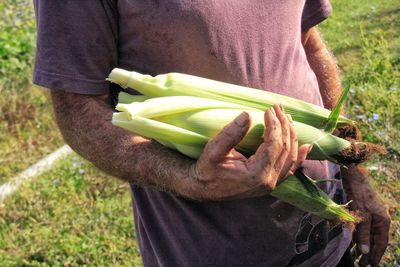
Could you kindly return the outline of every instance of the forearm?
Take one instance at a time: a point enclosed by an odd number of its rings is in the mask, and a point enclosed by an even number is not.
[[[341,93],[341,84],[339,70],[333,55],[328,49],[316,28],[311,28],[305,33],[303,33],[303,43],[307,57],[309,63],[316,76],[325,108],[331,109],[336,106]]]
[[[189,181],[188,171],[192,161],[187,158],[167,149],[155,142],[136,135],[131,134],[124,130],[116,127],[111,124],[113,110],[108,103],[107,96],[92,96],[61,92],[51,92],[55,115],[60,129],[65,140],[73,149],[100,169],[114,176],[130,182],[138,183],[145,186],[155,187],[162,190],[174,192],[185,196],[189,194],[191,181]]]

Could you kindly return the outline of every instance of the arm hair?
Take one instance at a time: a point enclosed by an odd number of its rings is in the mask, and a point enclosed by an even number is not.
[[[335,107],[341,95],[341,86],[340,73],[334,57],[327,47],[317,28],[313,27],[302,34],[302,41],[307,57],[307,59],[312,69],[316,75],[320,91],[325,108],[331,109]]]
[[[124,180],[146,186],[154,187],[160,190],[176,193],[185,196],[189,195],[191,184],[189,177],[189,169],[194,161],[164,147],[158,143],[130,133],[120,128],[113,126],[111,122],[113,112],[107,95],[98,96],[85,95],[52,90],[51,94],[55,116],[59,127],[66,142],[79,154],[93,163],[96,167],[109,174]]]

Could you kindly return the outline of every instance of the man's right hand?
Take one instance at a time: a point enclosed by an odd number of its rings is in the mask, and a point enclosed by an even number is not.
[[[286,115],[280,105],[275,105],[274,107],[266,111],[264,117],[266,126],[264,136],[264,141],[254,154],[248,159],[233,148],[241,141],[248,131],[250,126],[250,118],[248,113],[244,112],[228,125],[215,137],[207,143],[200,158],[191,166],[190,177],[194,182],[190,192],[190,198],[202,200],[214,200],[233,199],[265,195],[271,191],[286,177],[292,175],[305,159],[311,149],[311,145],[302,145],[299,149],[297,137],[290,115]]]

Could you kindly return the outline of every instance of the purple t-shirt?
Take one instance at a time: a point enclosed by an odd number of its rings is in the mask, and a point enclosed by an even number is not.
[[[33,83],[52,89],[85,94],[109,94],[110,86],[105,80],[112,68],[119,67],[153,75],[170,72],[182,72],[275,92],[298,98],[318,105],[322,102],[316,78],[307,61],[304,49],[301,43],[301,32],[319,23],[331,13],[331,7],[328,0],[287,1],[265,0],[248,1],[238,0],[116,0],[80,1],[70,0],[56,1],[34,0],[38,29],[38,41]],[[212,202],[196,202],[166,193],[132,185],[132,192],[136,230],[143,261],[146,266],[288,266],[293,265],[316,266],[334,266],[341,258],[351,239],[350,231],[339,225],[332,227],[325,221],[269,196],[232,201]],[[304,165],[311,177],[322,179],[333,176],[327,163],[307,161]],[[334,185],[327,183],[324,188],[332,197],[339,192]]]

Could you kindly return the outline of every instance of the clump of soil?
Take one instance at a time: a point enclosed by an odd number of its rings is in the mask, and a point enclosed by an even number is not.
[[[350,141],[355,140],[359,141],[362,140],[362,136],[361,132],[356,125],[346,125],[346,126],[336,129],[335,130],[333,133],[334,135],[339,137]]]
[[[386,154],[387,152],[385,148],[379,145],[374,144],[366,142],[361,142],[362,138],[362,134],[356,125],[348,125],[341,128],[336,129],[333,134],[348,141],[352,143],[347,149],[343,150],[340,154],[333,156],[339,163],[346,165],[352,164],[353,163],[358,164],[367,161],[375,154]]]
[[[386,149],[382,146],[370,143],[364,142],[351,142],[351,145],[347,148],[343,150],[338,154],[333,156],[332,157],[342,164],[347,165],[354,163],[357,164],[364,162],[368,160],[375,154],[386,154]]]

